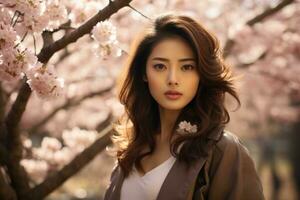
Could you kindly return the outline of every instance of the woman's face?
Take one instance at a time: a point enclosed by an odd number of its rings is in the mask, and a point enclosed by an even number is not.
[[[146,65],[146,79],[143,79],[148,82],[150,93],[162,109],[171,110],[180,110],[186,106],[193,98],[196,94],[200,78],[196,69],[196,58],[190,46],[180,37],[173,37],[164,39],[154,46],[154,47],[148,58]]]

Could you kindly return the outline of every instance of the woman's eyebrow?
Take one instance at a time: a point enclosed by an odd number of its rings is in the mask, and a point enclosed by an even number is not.
[[[152,60],[156,60],[161,61],[169,62],[169,59],[160,57],[156,57],[152,58]]]
[[[182,62],[185,61],[192,61],[196,62],[197,61],[193,58],[183,58],[178,60]]]
[[[155,57],[153,58],[152,59],[152,60],[156,60],[160,61],[169,62],[170,60],[166,58],[160,57]],[[182,58],[177,60],[181,62],[188,61],[192,61],[196,62],[197,61],[193,58]]]

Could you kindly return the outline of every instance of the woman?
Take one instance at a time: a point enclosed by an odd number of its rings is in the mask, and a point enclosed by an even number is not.
[[[169,14],[158,17],[135,46],[129,59],[127,73],[119,95],[120,101],[125,107],[126,115],[116,128],[117,134],[113,137],[117,150],[117,158],[118,162],[111,175],[111,182],[105,194],[105,200],[169,200],[187,200],[198,199],[221,200],[225,199],[234,200],[257,200],[264,199],[261,184],[247,150],[236,136],[224,130],[225,125],[229,122],[230,118],[224,103],[226,93],[233,96],[240,105],[238,96],[233,86],[232,77],[229,67],[225,65],[221,57],[218,40],[201,25],[189,17]]]

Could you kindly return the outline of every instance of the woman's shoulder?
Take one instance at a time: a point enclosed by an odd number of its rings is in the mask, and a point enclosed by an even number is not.
[[[239,153],[248,154],[249,156],[249,151],[240,137],[239,137],[233,133],[227,130],[224,130],[223,134],[219,141],[216,144],[216,148],[215,148],[218,152],[222,154],[226,153],[230,153],[232,155]]]
[[[210,180],[210,186],[214,192],[209,194],[211,199],[241,199],[245,200],[254,199],[264,200],[262,185],[257,173],[253,159],[252,159],[248,150],[242,141],[238,136],[233,133],[226,130],[224,131],[222,136],[216,144],[213,152],[210,157],[210,162],[207,162],[205,173],[209,174]],[[223,184],[225,180],[226,184]]]

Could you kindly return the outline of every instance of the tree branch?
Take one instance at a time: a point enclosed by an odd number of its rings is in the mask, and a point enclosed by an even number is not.
[[[49,31],[45,31],[42,33],[43,43],[44,43],[43,46],[46,46],[53,43],[54,41],[53,37],[53,33]]]
[[[1,129],[0,134],[0,144],[5,142],[4,141],[4,140],[6,136],[5,131],[4,133],[5,129],[4,119],[5,113],[5,99],[4,97],[5,93],[2,87],[2,85],[0,85],[0,131]]]
[[[253,18],[246,23],[247,25],[252,26],[257,23],[262,21],[266,18],[276,13],[288,5],[296,1],[294,0],[284,0],[282,1],[276,6],[275,7],[266,9],[265,11],[258,15]]]
[[[69,20],[63,24],[61,24],[58,28],[51,31],[53,33],[57,32],[61,30],[66,30],[75,29],[77,28],[70,27],[71,23],[71,20]]]
[[[100,11],[93,17],[74,31],[53,43],[49,45],[44,45],[44,46],[38,56],[38,60],[43,63],[47,62],[51,57],[54,53],[65,47],[71,43],[76,42],[77,39],[88,33],[92,30],[93,26],[97,24],[97,22],[102,21],[109,18],[113,14],[123,7],[127,6],[132,0],[116,0],[112,2],[102,10]],[[24,111],[26,105],[31,93],[31,91],[27,83],[25,77],[23,85],[13,106],[8,115],[6,122],[13,127],[17,126]]]
[[[93,17],[81,26],[67,35],[53,43],[49,45],[44,45],[44,46],[38,56],[38,60],[43,63],[48,61],[54,53],[65,47],[69,44],[74,42],[78,39],[92,30],[93,26],[97,24],[97,22],[102,21],[109,18],[113,14],[123,7],[127,6],[132,0],[116,0],[112,2],[102,10],[100,11]],[[11,126],[8,127],[17,127],[18,124],[24,111],[29,98],[31,93],[31,90],[26,82],[26,78],[24,78],[24,81],[16,100],[13,105],[6,119],[7,124]]]
[[[44,63],[48,61],[54,53],[62,49],[68,45],[69,44],[75,42],[81,37],[86,34],[90,33],[90,32],[95,25],[99,22],[109,18],[111,15],[115,13],[120,9],[124,7],[129,5],[129,3],[133,0],[117,0],[110,2],[106,7],[98,12],[95,16],[90,19],[85,23],[73,31],[69,34],[66,35],[60,39],[51,44],[50,45],[43,48],[42,49],[38,56],[39,61]]]
[[[17,98],[9,112],[5,120],[6,125],[8,134],[8,138],[7,139],[9,156],[8,167],[9,174],[12,180],[12,185],[15,189],[18,196],[22,199],[22,194],[29,190],[29,183],[27,175],[24,169],[20,164],[20,160],[22,156],[22,145],[19,134],[18,127],[22,116],[24,112],[32,91],[26,82],[27,78],[25,77],[21,88],[18,94]],[[45,63],[51,58],[54,53],[65,47],[69,44],[76,41],[77,39],[90,32],[93,27],[97,22],[102,21],[109,18],[109,17],[120,9],[128,5],[131,0],[117,0],[112,2],[102,10],[97,13],[94,17],[89,20],[77,29],[66,35],[64,37],[49,45],[44,43],[44,46],[41,51],[37,57],[40,62]]]
[[[67,47],[65,47],[62,53],[59,57],[58,60],[54,65],[57,66],[59,62],[60,63],[61,62],[73,53],[74,52],[70,52]]]
[[[29,183],[28,179],[27,174],[24,169],[20,164],[20,161],[22,157],[22,145],[21,140],[19,134],[18,125],[21,119],[22,114],[25,110],[26,104],[31,94],[30,89],[27,85],[28,84],[23,84],[21,89],[24,93],[22,95],[18,95],[9,113],[5,120],[6,129],[8,134],[7,133],[6,141],[8,153],[8,158],[7,167],[11,180],[11,184],[13,188],[14,188],[16,192],[18,197],[21,197],[24,192],[29,190]]]
[[[255,25],[255,24],[260,22],[264,20],[266,18],[276,13],[282,9],[286,6],[296,1],[294,0],[283,0],[276,6],[272,8],[269,8],[265,10],[260,14],[254,17],[246,22],[246,25],[251,26]],[[225,59],[230,53],[232,49],[235,44],[235,43],[234,39],[230,39],[230,37],[226,42],[224,46],[223,55]]]
[[[37,200],[45,198],[49,194],[60,186],[69,178],[78,172],[100,152],[111,142],[110,137],[112,130],[112,126],[110,125],[101,132],[99,137],[92,145],[87,148],[81,153],[74,158],[70,163],[65,166],[59,171],[45,179],[43,182],[32,189],[26,194],[25,199]]]
[[[63,104],[54,109],[51,113],[48,114],[45,118],[35,125],[30,129],[29,130],[29,135],[34,133],[41,127],[54,117],[57,112],[63,109],[67,109],[71,107],[73,107],[80,104],[83,101],[89,98],[91,98],[95,96],[103,95],[104,93],[108,92],[113,88],[114,84],[113,84],[107,88],[99,90],[100,91],[93,92],[83,96],[78,99],[70,99]]]
[[[32,92],[29,86],[26,82],[27,78],[25,77],[23,80],[22,86],[15,101],[12,106],[5,120],[6,125],[8,134],[7,140],[9,156],[8,165],[7,165],[9,174],[11,178],[13,187],[16,191],[17,195],[22,199],[22,194],[29,190],[29,183],[27,175],[24,169],[20,164],[20,160],[22,156],[22,146],[18,129],[19,124],[22,116],[24,112],[28,101]],[[65,47],[69,44],[75,41],[84,35],[90,32],[93,27],[97,22],[102,21],[109,18],[113,14],[123,7],[127,6],[132,0],[116,0],[112,2],[102,10],[100,11],[93,17],[77,29],[66,35],[64,37],[49,45],[44,43],[43,47],[41,51],[37,57],[40,62],[45,63],[51,58],[54,53]]]

